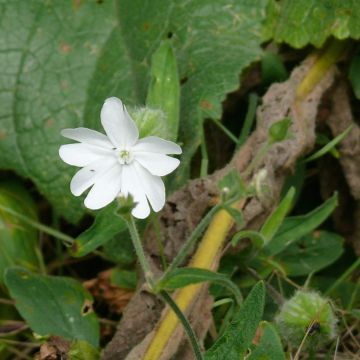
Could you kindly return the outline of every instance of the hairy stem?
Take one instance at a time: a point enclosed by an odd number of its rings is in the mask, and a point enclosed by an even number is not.
[[[153,274],[150,266],[146,258],[141,241],[133,216],[129,215],[130,216],[124,216],[124,218],[127,223],[130,234],[137,257],[144,273],[145,280],[151,289],[155,288],[154,287],[154,283]]]

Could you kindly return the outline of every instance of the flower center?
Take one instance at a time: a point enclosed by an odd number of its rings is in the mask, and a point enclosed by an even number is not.
[[[120,150],[119,155],[119,160],[120,164],[124,165],[125,164],[130,164],[132,162],[133,158],[133,156],[130,151],[126,150]]]

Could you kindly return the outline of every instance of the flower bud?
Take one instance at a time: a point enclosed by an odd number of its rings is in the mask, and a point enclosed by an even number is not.
[[[293,297],[284,303],[280,312],[276,317],[276,321],[283,339],[291,344],[295,347],[299,346],[306,333],[307,333],[307,338],[305,342],[305,346],[310,344],[313,346],[318,346],[334,338],[336,334],[336,324],[337,320],[334,314],[330,300],[313,291],[298,290]]]
[[[135,122],[139,130],[140,138],[148,136],[157,136],[165,139],[169,139],[169,127],[167,121],[166,115],[162,110],[158,109],[154,109],[147,107],[138,108],[130,109],[129,112],[131,116]]]

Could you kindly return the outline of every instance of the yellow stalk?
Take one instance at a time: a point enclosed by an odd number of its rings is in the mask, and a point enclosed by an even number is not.
[[[222,248],[227,236],[228,232],[234,223],[232,217],[224,210],[220,210],[214,217],[196,251],[189,266],[208,269],[212,269],[213,264]],[[297,88],[297,101],[301,101],[310,93],[323,77],[331,66],[336,63],[340,56],[345,52],[347,43],[334,41],[320,53],[317,59],[305,77]],[[144,360],[157,360],[159,359],[171,336],[175,330],[179,322],[175,314],[169,309],[156,329],[154,336],[144,356]],[[175,300],[180,309],[186,313],[195,299],[202,285],[198,284],[188,286],[178,291],[175,296]]]
[[[218,252],[222,247],[224,241],[229,230],[233,224],[233,219],[226,210],[220,210],[214,217],[207,230],[198,248],[191,261],[190,266],[200,268],[211,269],[214,261]],[[152,341],[148,348],[144,358],[146,360],[154,360],[158,359],[179,322],[173,311],[167,311],[167,312],[156,332]],[[185,312],[195,298],[202,285],[200,284],[188,286],[180,290],[176,295],[175,300],[180,309]]]
[[[317,59],[307,74],[298,87],[296,93],[297,100],[301,100],[311,93],[314,88],[320,81],[329,69],[347,50],[349,43],[346,41],[341,42],[339,41],[332,41],[319,55]]]

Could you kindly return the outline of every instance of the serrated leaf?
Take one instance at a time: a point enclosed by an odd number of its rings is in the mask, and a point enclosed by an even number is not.
[[[316,272],[328,266],[337,260],[343,254],[343,238],[337,234],[326,231],[317,231],[315,233],[308,235],[286,248],[282,253],[275,257],[275,261],[279,261],[288,276],[298,276],[305,275]]]
[[[40,251],[38,247],[38,233],[36,229],[30,226],[19,219],[5,212],[0,210],[0,284],[4,283],[4,273],[6,268],[18,265],[26,268],[35,272],[39,267],[39,260],[38,255]],[[10,209],[25,215],[32,219],[36,220],[37,218],[35,205],[29,195],[23,187],[13,182],[4,182],[0,184],[0,205],[5,206]]]
[[[243,359],[255,335],[259,323],[263,314],[265,298],[265,288],[263,283],[259,282],[253,288],[240,309],[234,316],[224,333],[206,353],[205,356],[205,360],[221,360],[225,359],[230,360],[234,360]]]
[[[331,35],[340,40],[350,38],[356,39],[360,38],[360,8],[355,4],[353,0],[284,0],[277,6],[271,7],[272,12],[268,12],[271,19],[267,19],[267,29],[270,33],[272,24],[273,37],[278,42],[285,42],[296,48],[300,48],[306,45],[311,44],[320,48]]]
[[[300,239],[314,230],[322,223],[324,222],[333,211],[338,204],[337,197],[337,192],[332,197],[326,200],[322,205],[305,215],[289,217],[285,219],[282,225],[273,239],[263,249],[263,253],[267,256],[275,255],[283,251],[286,247]]]
[[[260,340],[257,346],[252,350],[250,356],[249,354],[248,360],[286,360],[285,354],[283,350],[280,338],[274,326],[270,323],[265,321],[260,324],[259,330],[260,328],[261,335]]]
[[[151,56],[165,38],[171,35],[180,75],[182,81],[181,100],[180,140],[184,145],[181,167],[175,176],[174,184],[181,185],[187,178],[190,160],[200,143],[201,120],[207,117],[220,118],[221,104],[227,93],[239,88],[239,74],[246,67],[261,56],[261,22],[265,16],[266,0],[210,0],[191,0],[184,2],[154,0],[146,3],[141,0],[91,1],[74,2],[73,6],[63,1],[14,0],[10,2],[1,0],[0,41],[1,45],[0,66],[4,70],[0,82],[1,119],[0,132],[0,168],[10,169],[33,181],[40,192],[46,196],[58,213],[75,223],[85,211],[81,199],[72,196],[69,190],[70,179],[76,170],[59,161],[58,148],[64,141],[60,135],[60,129],[83,126],[101,130],[99,115],[104,99],[110,96],[119,96],[128,106],[140,106],[144,104],[149,81],[149,69]]]
[[[86,230],[78,236],[72,247],[71,252],[73,256],[78,257],[84,256],[113,239],[118,234],[126,230],[127,229],[127,225],[125,221],[114,213],[116,209],[117,204],[114,203],[98,212],[92,225]]]
[[[33,331],[41,335],[57,335],[70,340],[83,340],[89,342],[93,347],[98,347],[99,343],[99,325],[95,313],[91,311],[92,297],[84,289],[80,283],[70,278],[62,277],[46,276],[32,273],[22,268],[8,268],[5,274],[5,283],[9,291],[11,296],[15,301],[15,305],[20,314],[26,321]]]
[[[227,275],[222,274],[211,271],[206,269],[196,268],[179,268],[174,270],[168,274],[155,285],[161,289],[173,290],[187,286],[191,284],[195,284],[207,281],[224,286],[234,295],[238,303],[241,303],[242,297],[239,288],[231,281]]]

